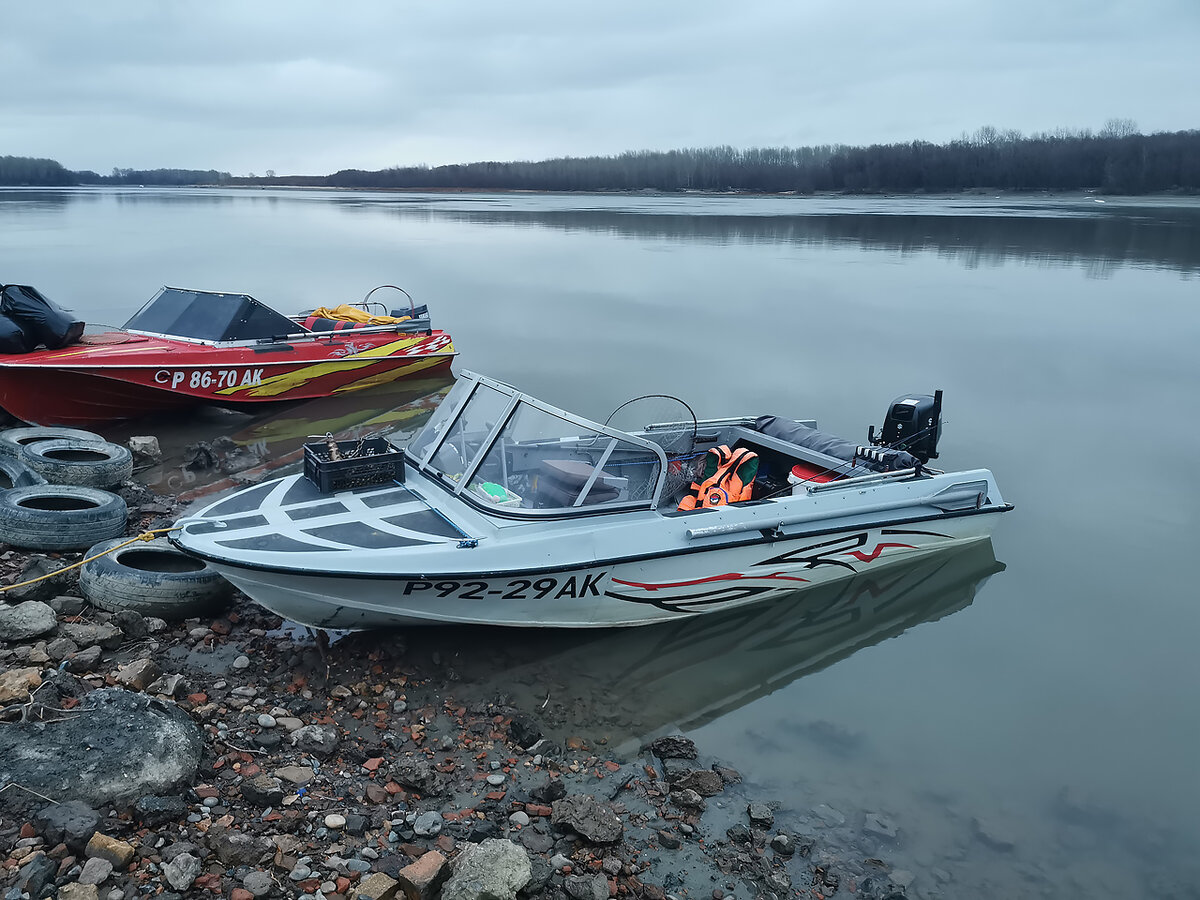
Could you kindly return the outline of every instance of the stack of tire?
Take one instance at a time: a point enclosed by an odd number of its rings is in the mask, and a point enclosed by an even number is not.
[[[133,462],[130,450],[85,430],[50,427],[20,427],[0,431],[0,544],[41,551],[88,551],[87,557],[97,557],[81,566],[80,589],[92,604],[108,611],[133,610],[145,615],[174,620],[215,613],[228,604],[232,586],[205,564],[179,551],[164,538],[131,543],[124,547],[128,515],[126,501],[109,490],[132,476]]]

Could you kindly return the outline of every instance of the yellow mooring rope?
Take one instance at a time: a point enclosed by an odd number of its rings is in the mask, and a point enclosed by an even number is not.
[[[18,588],[34,584],[43,580],[55,577],[89,562],[100,558],[139,541],[148,542],[153,540],[159,533],[167,533],[177,529],[179,525],[155,529],[144,532],[101,553],[96,554],[54,571],[20,583],[0,587],[0,594]]]

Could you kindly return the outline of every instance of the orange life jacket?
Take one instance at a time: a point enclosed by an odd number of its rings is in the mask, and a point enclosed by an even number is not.
[[[758,469],[758,458],[756,453],[745,448],[731,449],[726,445],[708,449],[702,481],[691,484],[689,493],[684,496],[678,507],[680,511],[724,505],[751,499],[752,485]]]

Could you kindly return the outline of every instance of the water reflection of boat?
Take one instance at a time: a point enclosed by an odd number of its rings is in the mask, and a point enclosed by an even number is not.
[[[957,550],[873,572],[722,615],[703,616],[639,629],[616,629],[605,632],[549,632],[533,629],[505,631],[502,642],[487,628],[423,628],[420,645],[409,652],[443,660],[459,680],[452,689],[457,700],[493,700],[498,690],[510,695],[516,708],[537,713],[549,736],[607,736],[611,744],[640,739],[669,727],[690,731],[816,671],[922,623],[935,621],[969,606],[986,579],[1005,568],[995,558],[990,540]],[[350,636],[345,643],[389,639],[385,637]]]
[[[304,441],[311,435],[331,433],[342,440],[368,435],[413,431],[420,427],[455,382],[449,368],[439,368],[424,375],[345,394],[294,403],[254,416],[210,408],[187,414],[177,414],[130,422],[120,422],[98,430],[109,440],[124,444],[132,435],[156,435],[164,456],[160,464],[138,472],[138,480],[161,492],[194,491],[223,483],[233,472],[274,472],[301,461]],[[212,468],[194,467],[195,447],[201,443],[213,449]]]

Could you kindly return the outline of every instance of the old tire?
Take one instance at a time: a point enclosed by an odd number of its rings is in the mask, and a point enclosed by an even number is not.
[[[125,531],[128,512],[124,500],[111,492],[88,487],[47,485],[37,485],[0,492],[0,541],[12,546],[40,550],[81,550],[92,546],[98,538],[107,539],[122,535]]]
[[[217,614],[229,604],[233,586],[204,563],[178,550],[167,539],[159,538],[148,542],[136,542],[85,564],[81,568],[79,583],[82,592],[95,607],[110,611],[129,610],[170,621]],[[123,538],[99,543],[88,551],[88,557],[122,544]]]
[[[29,426],[6,429],[0,432],[0,456],[5,457],[18,458],[21,448],[39,441],[59,439],[67,439],[97,441],[104,440],[100,435],[83,430],[66,427]]]
[[[15,459],[0,455],[0,489],[6,490],[12,488],[46,484],[46,479]]]
[[[132,454],[127,447],[101,440],[82,440],[69,438],[38,441],[21,447],[18,461],[43,477],[51,484],[76,485],[103,488],[118,484],[131,476],[133,468]]]

